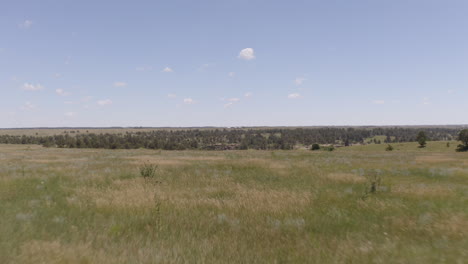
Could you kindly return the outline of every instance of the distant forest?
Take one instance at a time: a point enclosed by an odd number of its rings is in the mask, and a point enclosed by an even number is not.
[[[416,136],[419,131],[424,131],[427,136],[428,140],[436,141],[455,140],[461,129],[450,127],[427,127],[423,128],[407,127],[345,128],[324,127],[320,128],[271,128],[249,129],[223,129],[201,130],[197,129],[177,130],[161,130],[137,132],[111,133],[100,134],[90,133],[86,130],[76,130],[66,131],[62,134],[49,136],[26,136],[0,135],[0,144],[37,144],[47,147],[72,148],[134,149],[138,148],[172,150],[199,149],[208,150],[253,149],[271,150],[282,149],[292,149],[298,146],[308,147],[314,144],[326,144],[338,146],[347,146],[355,144],[410,142],[416,141]],[[378,140],[375,136],[380,136]]]

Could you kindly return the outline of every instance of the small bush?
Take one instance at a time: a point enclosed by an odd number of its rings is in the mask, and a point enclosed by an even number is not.
[[[315,143],[316,144],[312,144],[311,149],[312,150],[319,150],[320,149],[320,145]]]
[[[155,177],[158,166],[156,165],[151,164],[147,164],[145,163],[144,165],[140,167],[140,175],[145,179],[151,179]]]
[[[393,151],[394,150],[393,145],[392,147],[389,143],[385,150],[388,151]]]
[[[459,152],[464,152],[468,151],[468,146],[466,146],[461,144],[460,143],[457,147],[456,151]]]

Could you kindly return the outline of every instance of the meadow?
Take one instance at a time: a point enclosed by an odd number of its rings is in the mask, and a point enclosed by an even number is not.
[[[416,143],[394,143],[394,151],[385,151],[386,144],[359,145],[328,151],[292,150],[282,151],[239,150],[233,151],[189,151],[74,149],[44,148],[38,145],[0,145],[0,263],[307,263],[465,263],[468,258],[468,153],[455,152],[456,142],[428,142],[427,148],[418,148]],[[146,164],[157,165],[154,177],[141,177],[140,168]]]

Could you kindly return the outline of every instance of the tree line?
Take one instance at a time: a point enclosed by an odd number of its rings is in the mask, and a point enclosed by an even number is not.
[[[355,144],[367,144],[370,138],[377,136],[386,136],[385,143],[408,142],[416,141],[418,131],[423,131],[428,140],[450,140],[457,139],[459,130],[455,128],[437,128],[433,127],[423,128],[388,127],[366,128],[347,128],[324,127],[320,128],[281,128],[247,129],[223,129],[201,130],[197,129],[177,130],[167,130],[143,131],[119,133],[103,133],[99,134],[91,133],[70,133],[48,136],[28,136],[0,135],[0,144],[37,144],[47,147],[72,148],[134,149],[138,148],[172,150],[198,149],[215,150],[238,149],[260,149],[264,150],[291,149],[298,145],[307,146],[314,144],[348,145]],[[374,139],[374,143],[381,142]]]

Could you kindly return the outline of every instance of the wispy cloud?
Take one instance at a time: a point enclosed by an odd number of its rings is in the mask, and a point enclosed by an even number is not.
[[[232,102],[228,102],[230,103],[224,104],[224,108],[228,108],[233,106],[235,104]]]
[[[288,95],[288,98],[291,99],[296,99],[301,97],[302,96],[298,93],[292,93]]]
[[[183,100],[184,104],[192,104],[196,102],[191,98],[184,98]]]
[[[252,92],[248,92],[244,94],[244,97],[249,98],[253,96],[253,93]]]
[[[110,105],[113,103],[112,100],[108,99],[105,99],[97,101],[97,104],[101,106]]]
[[[422,103],[425,105],[427,105],[431,104],[430,99],[429,97],[425,97],[424,96],[423,101]]]
[[[171,94],[173,93],[169,94],[166,96],[169,98],[175,98],[178,96],[175,94]]]
[[[206,64],[202,64],[198,69],[198,71],[202,71],[202,72],[206,70],[211,67],[215,66],[215,64],[213,63],[204,63]]]
[[[63,114],[67,117],[72,117],[76,116],[76,112],[67,112]]]
[[[57,89],[55,90],[56,94],[57,94],[61,96],[65,96],[69,94],[62,89]]]
[[[21,108],[21,109],[26,111],[29,110],[35,109],[36,107],[35,105],[28,101],[29,102],[25,102],[25,103]]]
[[[127,85],[127,83],[125,82],[118,81],[113,83],[114,87],[126,87]]]
[[[40,84],[36,84],[36,85],[29,83],[24,83],[22,89],[28,91],[39,91],[44,89],[44,87]]]
[[[294,83],[298,86],[302,85],[307,79],[302,77],[297,77],[294,81]]]
[[[232,102],[238,102],[241,100],[238,98],[228,98],[227,101]]]
[[[235,76],[235,72],[229,72],[228,75],[230,77],[234,77]]]
[[[169,67],[165,67],[162,71],[162,72],[167,73],[169,73],[173,72],[173,69]]]
[[[238,58],[245,60],[250,60],[255,59],[254,49],[252,48],[246,48],[242,50],[241,50],[238,56]]]
[[[383,100],[374,100],[373,99],[372,104],[376,104],[380,105],[385,104],[385,101]]]
[[[34,22],[30,20],[26,20],[22,22],[18,25],[21,29],[28,29],[32,27],[33,23]]]

